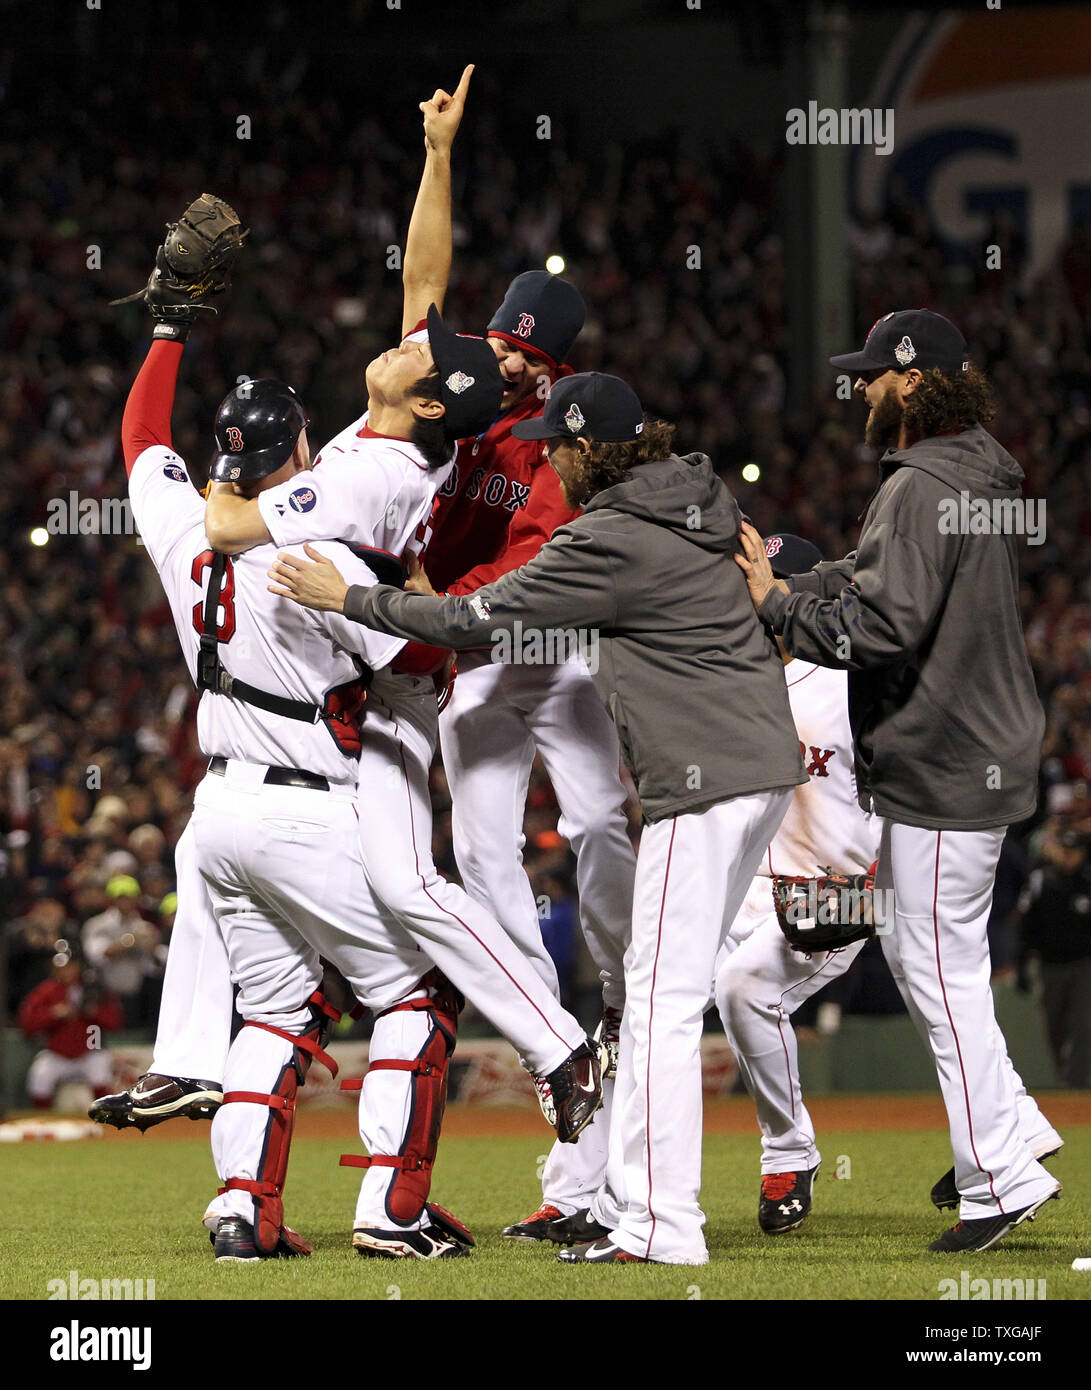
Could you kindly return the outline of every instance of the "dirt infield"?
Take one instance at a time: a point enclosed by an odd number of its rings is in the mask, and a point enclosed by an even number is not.
[[[848,1094],[813,1098],[807,1102],[818,1131],[884,1131],[946,1129],[946,1120],[939,1096],[912,1094]],[[443,1126],[445,1137],[484,1137],[497,1136],[546,1139],[549,1132],[541,1115],[530,1107],[468,1105],[456,1103],[449,1105]],[[310,1138],[357,1139],[354,1104],[348,1101],[335,1106],[299,1110],[296,1134]],[[705,1100],[705,1131],[716,1134],[741,1135],[758,1133],[753,1107],[746,1096]],[[1044,1092],[1040,1101],[1055,1126],[1091,1124],[1091,1094],[1078,1092]],[[173,1122],[151,1129],[140,1141],[136,1135],[108,1129],[105,1135],[110,1142],[147,1142],[189,1140],[207,1142],[208,1126],[200,1122]]]

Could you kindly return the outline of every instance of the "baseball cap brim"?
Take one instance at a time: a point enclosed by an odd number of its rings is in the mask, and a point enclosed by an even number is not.
[[[544,416],[539,416],[517,422],[511,427],[511,432],[515,437],[525,440],[543,440],[560,436],[546,423]]]
[[[890,363],[871,357],[865,350],[853,353],[834,356],[828,359],[831,366],[851,371],[871,371],[881,369],[891,369]]]

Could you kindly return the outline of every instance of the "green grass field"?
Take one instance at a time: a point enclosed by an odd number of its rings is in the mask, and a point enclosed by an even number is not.
[[[156,1299],[796,1299],[938,1300],[940,1280],[948,1277],[1046,1279],[1049,1300],[1091,1298],[1091,1275],[1069,1270],[1074,1256],[1091,1254],[1091,1126],[1065,1126],[1066,1147],[1053,1164],[1065,1195],[992,1253],[967,1257],[934,1256],[925,1245],[950,1222],[927,1203],[928,1187],[950,1161],[946,1136],[941,1130],[821,1132],[825,1166],[811,1218],[800,1232],[777,1238],[764,1237],[756,1226],[757,1144],[750,1136],[714,1134],[706,1138],[704,1199],[711,1264],[702,1268],[657,1266],[573,1268],[558,1265],[553,1248],[511,1244],[498,1237],[499,1228],[537,1205],[536,1167],[545,1145],[540,1138],[445,1138],[432,1194],[469,1224],[479,1243],[472,1259],[434,1263],[365,1261],[352,1254],[348,1241],[357,1174],[336,1164],[346,1141],[306,1136],[306,1115],[293,1151],[286,1207],[289,1222],[315,1244],[312,1259],[217,1267],[198,1219],[215,1187],[205,1126],[182,1124],[144,1140],[129,1132],[100,1142],[26,1143],[0,1149],[7,1236],[0,1250],[0,1284],[7,1299],[45,1299],[52,1278],[154,1278]],[[851,1177],[837,1181],[833,1171],[848,1157]]]

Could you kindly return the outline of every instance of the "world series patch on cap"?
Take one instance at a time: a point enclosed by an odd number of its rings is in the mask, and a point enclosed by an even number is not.
[[[500,411],[505,384],[493,350],[483,337],[455,334],[444,322],[434,303],[428,310],[427,327],[429,343],[440,379],[441,396],[445,409],[445,425],[448,438],[460,439],[480,434],[489,427]]]
[[[951,321],[929,309],[897,311],[887,314],[874,324],[861,351],[832,357],[828,360],[835,368],[859,372],[886,370],[906,370],[912,366],[922,371],[937,369],[953,375],[969,368],[969,350],[963,335]]]
[[[616,377],[600,373],[583,373],[559,379],[553,386],[541,416],[519,422],[512,426],[513,436],[529,440],[587,437],[602,442],[628,442],[637,439],[644,430],[642,403],[630,386]]]

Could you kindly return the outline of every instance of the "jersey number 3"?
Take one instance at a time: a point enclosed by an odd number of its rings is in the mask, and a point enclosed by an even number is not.
[[[220,643],[229,643],[235,632],[236,623],[234,603],[235,587],[232,560],[227,558],[219,605],[224,617],[217,627],[217,638]],[[191,578],[198,587],[203,589],[202,574],[213,564],[214,552],[209,548],[194,558],[191,568]],[[193,625],[199,635],[204,635],[204,604],[201,600],[193,608]]]

